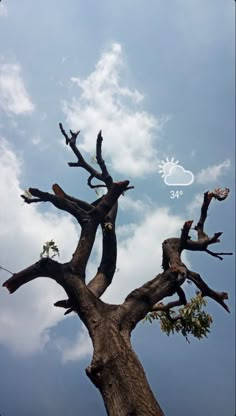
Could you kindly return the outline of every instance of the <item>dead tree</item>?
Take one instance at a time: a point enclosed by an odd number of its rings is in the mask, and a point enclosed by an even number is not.
[[[103,302],[100,298],[112,282],[116,268],[117,246],[115,228],[119,196],[133,187],[129,185],[129,181],[114,182],[102,157],[102,134],[98,134],[96,145],[96,161],[99,167],[99,171],[85,161],[76,144],[79,132],[70,131],[69,136],[60,123],[60,129],[65,138],[66,144],[70,146],[76,157],[76,162],[68,163],[70,167],[81,167],[89,173],[88,184],[90,188],[106,187],[107,193],[92,203],[70,196],[57,184],[52,185],[53,193],[44,192],[35,188],[29,188],[29,194],[21,196],[27,204],[42,202],[49,202],[59,209],[71,214],[80,225],[81,231],[77,246],[71,260],[66,263],[60,263],[49,257],[41,259],[25,269],[13,274],[3,285],[12,293],[28,282],[38,277],[50,277],[65,289],[68,299],[55,302],[55,306],[65,308],[65,314],[74,311],[79,317],[87,328],[93,344],[93,358],[86,370],[87,375],[100,392],[103,398],[107,414],[111,416],[160,416],[164,414],[149,386],[143,369],[131,345],[131,333],[139,322],[150,312],[163,311],[171,320],[170,310],[177,305],[185,305],[187,300],[182,286],[186,279],[192,281],[198,288],[202,297],[209,296],[229,312],[225,300],[229,296],[224,292],[216,292],[208,286],[199,274],[188,269],[181,259],[182,250],[202,251],[220,259],[227,253],[216,253],[209,250],[209,246],[219,242],[220,231],[210,237],[203,231],[210,202],[214,199],[221,201],[227,197],[229,190],[218,189],[204,194],[200,217],[195,229],[198,237],[194,242],[189,236],[193,221],[185,222],[179,237],[166,239],[163,243],[163,271],[145,284],[129,293],[122,304],[114,305]],[[85,279],[87,265],[99,225],[102,229],[102,257],[96,274],[87,284]],[[177,294],[178,299],[165,305],[159,302],[166,297]],[[94,179],[100,180],[100,184],[96,185],[92,183]]]

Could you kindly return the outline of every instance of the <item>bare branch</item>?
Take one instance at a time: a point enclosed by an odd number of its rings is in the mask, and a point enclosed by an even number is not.
[[[71,299],[66,299],[68,300],[61,300],[54,303],[54,306],[57,307],[63,308],[67,310],[64,313],[64,315],[66,315],[70,313],[75,311],[74,307],[72,307],[72,303]]]
[[[137,289],[136,289],[129,294],[122,305],[120,305],[119,310],[121,326],[126,329],[130,332],[134,329],[138,322],[144,318],[148,312],[150,312],[155,304],[161,300],[166,297],[171,296],[177,291],[184,280],[183,278],[179,278],[178,274],[174,273],[169,270],[157,275],[154,279],[146,283]]]
[[[75,274],[71,267],[70,263],[66,264],[61,264],[50,258],[41,258],[40,260],[21,271],[13,274],[13,276],[4,282],[2,286],[8,289],[9,293],[13,293],[23,285],[39,277],[48,277],[54,280],[64,288],[69,297],[69,301],[63,301],[56,302],[56,306],[66,307],[66,302],[67,302],[68,306],[73,305],[73,309],[88,326],[89,328],[92,324],[88,320],[88,315],[95,317],[98,315],[98,301],[94,295],[89,291],[80,276]],[[84,305],[87,305],[88,312],[83,310]],[[71,310],[67,309],[66,314]]]
[[[183,245],[183,249],[191,251],[204,251],[210,253],[207,247],[212,244],[219,243],[220,241],[219,237],[222,235],[222,232],[216,232],[212,237],[208,237],[204,232],[205,236],[205,238],[199,239],[196,241],[190,240],[186,240],[184,244]]]
[[[228,307],[224,302],[224,300],[228,299],[228,294],[225,292],[217,292],[210,288],[201,277],[200,275],[192,271],[188,271],[188,273],[187,278],[193,282],[200,290],[202,294],[202,296],[206,296],[210,297],[218,303],[228,312],[230,312],[229,308]]]
[[[117,213],[117,203],[116,203],[105,218],[104,222],[102,224],[103,239],[102,246],[103,244],[101,261],[96,274],[92,280],[87,285],[90,291],[98,298],[104,293],[107,288],[111,283],[116,269],[117,249],[117,244],[115,230],[115,221]],[[55,304],[55,306],[63,307],[67,309],[66,314],[67,314],[73,311],[70,299],[65,301],[60,301]]]
[[[180,240],[181,238],[181,244],[186,243],[184,242],[190,238],[189,236],[189,232],[193,223],[193,220],[189,220],[191,221],[186,221],[184,224],[183,229],[181,231],[181,235]]]
[[[38,277],[47,277],[51,278],[55,280],[59,283],[62,279],[63,273],[62,265],[50,258],[41,258],[40,260],[21,271],[17,273],[14,273],[12,277],[5,281],[2,286],[7,288],[10,293],[14,293],[18,288],[32,280]]]
[[[23,194],[21,195],[20,195],[22,199],[23,199],[25,203],[29,204],[34,203],[42,202],[42,200],[38,198],[31,198],[27,197]]]
[[[81,278],[85,281],[85,272],[86,268],[93,246],[95,239],[96,233],[99,223],[98,221],[93,221],[89,220],[89,221],[82,224],[82,228],[80,237],[75,251],[70,262],[73,273],[77,274]]]
[[[179,296],[179,299],[175,301],[170,302],[166,304],[160,303],[155,304],[152,308],[151,312],[161,311],[166,312],[175,307],[188,304],[187,303],[187,302],[185,294],[182,288],[181,287],[177,288],[176,292]]]
[[[90,182],[91,184],[91,179],[94,178],[104,182],[108,189],[109,189],[113,181],[107,169],[104,161],[102,158],[102,141],[103,139],[100,131],[97,138],[96,153],[96,158],[99,165],[101,169],[101,173],[99,172],[86,162],[78,148],[76,144],[76,140],[78,135],[80,131],[74,132],[70,130],[71,137],[68,136],[63,127],[62,123],[59,123],[60,130],[65,138],[67,144],[69,144],[72,150],[78,159],[77,162],[70,162],[67,164],[71,167],[80,167],[84,168],[88,172],[89,172],[91,177]]]
[[[40,202],[50,202],[56,207],[59,209],[67,212],[74,216],[78,221],[80,223],[86,219],[87,217],[87,213],[83,209],[79,207],[79,201],[73,201],[70,197],[70,201],[64,197],[51,194],[47,192],[40,191],[39,189],[35,188],[29,188],[29,192],[34,196],[38,198],[29,198],[24,195],[21,195],[25,202],[29,204],[31,203]]]
[[[72,312],[74,312],[74,309],[72,308],[67,309],[64,313],[64,315],[67,315],[71,313]]]
[[[61,300],[54,303],[55,308],[56,307],[59,307],[67,309],[71,307],[72,305],[72,303],[70,299],[66,299],[68,300]]]
[[[201,209],[201,212],[199,220],[197,224],[194,228],[197,231],[198,235],[198,240],[208,238],[208,236],[204,233],[203,228],[204,230],[204,224],[207,217],[207,213],[209,205],[212,199],[213,195],[208,191],[204,193],[204,197]]]
[[[213,252],[208,249],[204,250],[207,251],[205,252],[211,255],[211,256],[219,258],[221,260],[223,260],[223,257],[221,256],[229,255],[233,255],[233,253],[231,252],[221,252],[217,253]]]
[[[170,302],[166,304],[164,304],[161,302],[155,304],[150,312],[164,312],[169,321],[172,323],[177,322],[175,321],[180,320],[183,326],[185,326],[185,321],[182,315],[180,314],[173,316],[171,315],[170,310],[178,306],[185,305],[187,304],[187,302],[185,294],[182,288],[180,287],[176,289],[176,293],[179,295],[179,299],[175,301]]]
[[[187,271],[186,265],[182,262],[181,258],[181,254],[183,250],[184,243],[182,239],[180,238],[172,238],[164,240],[163,245],[162,243],[163,257],[162,266],[164,270],[168,270],[170,268],[173,273],[178,273],[181,275],[186,277]],[[185,242],[185,237],[184,240]]]
[[[92,182],[92,181],[94,178],[94,176],[92,175],[90,175],[87,181],[88,186],[92,189],[104,187],[108,187],[106,185],[102,184],[93,185]]]
[[[97,162],[100,167],[104,180],[105,181],[108,188],[110,187],[113,181],[108,171],[104,160],[102,157],[102,140],[103,142],[102,132],[100,131],[97,137],[96,148],[96,158]]]
[[[229,193],[229,189],[227,188],[224,189],[218,188],[211,192],[208,191],[204,193],[204,197],[203,202],[201,209],[201,214],[198,222],[194,229],[197,231],[198,235],[198,240],[207,240],[208,238],[207,234],[205,234],[204,229],[204,224],[206,220],[207,216],[208,208],[212,199],[214,198],[218,200],[218,201],[222,201],[226,199]]]
[[[77,206],[85,211],[88,211],[92,209],[92,205],[94,204],[90,204],[84,201],[71,196],[65,193],[63,189],[57,184],[53,184],[52,187],[52,189],[55,194],[56,195],[64,198],[76,204]]]
[[[59,126],[61,131],[64,136],[66,141],[66,145],[68,145],[70,143],[70,139],[63,127],[62,123],[59,123]]]
[[[128,186],[130,181],[126,180],[124,181],[118,182],[114,182],[111,186],[107,194],[103,196],[98,204],[91,210],[89,214],[98,218],[99,218],[100,223],[102,221],[112,208],[114,206],[118,199],[121,194],[129,189],[131,189],[132,188]]]
[[[75,252],[72,257],[71,264],[72,268],[85,280],[85,271],[86,267],[94,242],[98,225],[103,222],[115,204],[116,204],[119,197],[129,184],[129,181],[123,181],[121,182],[113,183],[107,194],[101,198],[97,205],[92,208],[88,213],[88,220],[82,224],[82,230],[81,234],[80,239]]]
[[[115,204],[106,217],[102,226],[103,237],[102,244],[102,256],[101,261],[96,274],[94,278],[88,283],[88,287],[95,296],[100,297],[111,283],[116,269],[117,253],[117,243],[115,229],[115,223],[117,212],[118,206],[119,205]]]

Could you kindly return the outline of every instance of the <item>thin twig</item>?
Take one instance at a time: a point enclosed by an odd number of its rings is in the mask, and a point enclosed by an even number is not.
[[[231,252],[221,252],[217,253],[213,252],[208,249],[205,250],[205,251],[212,256],[215,257],[220,258],[218,259],[223,260],[223,257],[221,256],[229,255],[233,255],[233,253]]]
[[[0,265],[0,269],[1,269],[13,275],[14,273],[5,268],[1,266]]]
[[[99,184],[95,185],[92,184],[92,179],[93,181],[94,177],[93,175],[90,175],[87,181],[88,186],[92,189],[104,187],[106,188],[107,186],[103,184]]]

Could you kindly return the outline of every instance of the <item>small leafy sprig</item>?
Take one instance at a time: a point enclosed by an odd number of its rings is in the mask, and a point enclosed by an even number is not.
[[[44,243],[42,252],[40,254],[40,258],[53,258],[56,256],[60,257],[59,250],[53,239]]]
[[[186,339],[189,342],[188,336],[191,335],[198,339],[200,339],[207,336],[210,331],[210,327],[213,321],[212,316],[206,313],[202,308],[206,306],[207,302],[202,296],[200,292],[197,292],[196,296],[191,299],[191,301],[179,309],[178,312],[171,310],[167,313],[163,311],[158,311],[152,312],[146,315],[143,321],[148,321],[151,323],[155,320],[159,320],[161,329],[164,332],[168,335],[176,333],[181,333]]]

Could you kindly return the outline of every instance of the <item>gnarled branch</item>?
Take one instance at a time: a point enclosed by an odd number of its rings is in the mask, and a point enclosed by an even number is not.
[[[166,312],[175,307],[188,304],[187,303],[187,300],[184,292],[182,288],[180,286],[178,289],[177,287],[176,293],[178,294],[179,298],[178,300],[170,302],[166,304],[160,303],[156,303],[152,308],[151,312],[155,312],[160,311]]]
[[[79,224],[87,220],[87,213],[84,209],[79,206],[83,204],[81,204],[77,201],[71,199],[67,199],[65,195],[63,196],[54,195],[47,192],[44,192],[36,188],[29,188],[29,193],[37,198],[30,198],[24,195],[21,196],[27,204],[38,202],[51,202],[55,207],[59,209],[67,212],[74,216],[78,220]],[[90,204],[86,204],[86,208]]]
[[[204,251],[212,256],[217,257],[221,260],[224,259],[219,255],[232,255],[232,253],[214,253],[208,249],[208,246],[220,242],[219,238],[222,234],[222,232],[216,232],[211,238],[205,233],[204,228],[205,223],[207,216],[209,205],[213,198],[219,201],[223,201],[228,197],[229,193],[229,189],[227,188],[224,189],[218,188],[211,192],[208,191],[204,193],[203,203],[202,204],[200,217],[197,224],[194,228],[197,232],[198,240],[194,241],[188,238],[183,239],[183,234],[186,238],[193,222],[191,221],[186,222],[182,231],[181,240],[182,238],[182,248],[187,250],[194,251]]]
[[[226,199],[227,198],[229,193],[229,189],[227,188],[224,189],[218,188],[211,192],[208,191],[204,193],[203,204],[202,202],[201,212],[199,220],[197,224],[194,228],[197,232],[198,236],[198,240],[208,240],[208,238],[207,234],[205,234],[204,230],[204,226],[207,216],[209,206],[213,198],[219,200],[217,201],[222,201]]]
[[[61,284],[63,277],[63,265],[50,258],[41,258],[40,260],[19,272],[12,275],[9,279],[4,282],[2,286],[7,288],[10,293],[14,293],[18,288],[27,283],[39,277],[48,277],[53,279]]]
[[[62,123],[59,124],[60,129],[65,138],[67,144],[69,144],[72,150],[77,158],[77,162],[69,163],[67,164],[71,167],[81,167],[85,169],[89,173],[91,178],[88,182],[89,186],[91,185],[91,179],[94,178],[104,182],[108,190],[113,182],[113,180],[107,169],[106,165],[102,157],[102,141],[103,139],[100,131],[97,137],[96,152],[96,159],[98,164],[101,169],[101,173],[99,172],[86,162],[78,148],[76,144],[76,140],[78,135],[80,131],[74,132],[70,129],[70,133],[71,134],[70,138],[63,127]]]
[[[153,306],[164,298],[172,295],[179,289],[180,285],[184,282],[184,278],[180,277],[179,273],[173,273],[170,269],[159,274],[153,279],[143,285],[137,289],[133,290],[126,298],[124,302],[119,309],[120,319],[122,328],[130,332],[134,329],[138,322],[144,318],[148,312],[152,311]]]
[[[207,296],[211,298],[221,305],[227,312],[231,312],[230,311],[228,307],[225,303],[224,300],[228,299],[228,294],[225,292],[217,292],[210,288],[201,277],[199,274],[192,271],[188,270],[188,273],[187,278],[193,282],[200,290],[202,294],[202,296]]]

